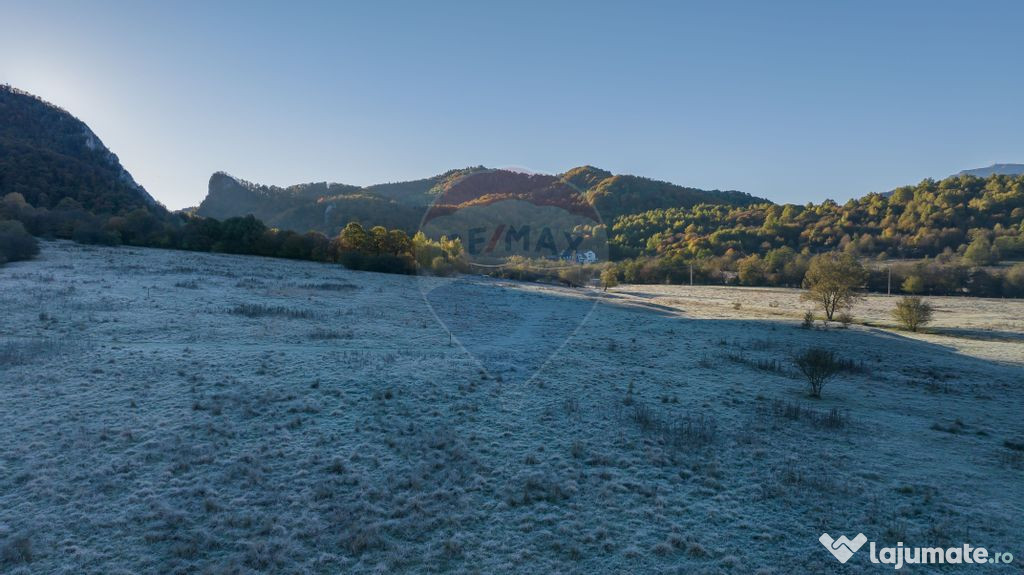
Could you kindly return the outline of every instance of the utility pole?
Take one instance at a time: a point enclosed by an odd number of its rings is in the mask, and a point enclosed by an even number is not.
[[[689,282],[690,286],[693,286],[693,266],[691,263],[689,266]]]
[[[887,268],[888,272],[887,287],[887,296],[891,296],[891,265],[888,265]]]

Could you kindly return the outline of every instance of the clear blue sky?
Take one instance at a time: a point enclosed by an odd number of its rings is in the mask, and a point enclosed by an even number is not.
[[[468,165],[513,166],[551,173],[588,163],[619,173],[633,173],[697,187],[744,190],[782,203],[847,198],[997,162],[1024,162],[1024,3],[907,1],[807,2],[360,2],[68,2],[0,0],[0,80],[44,97],[84,119],[153,195],[173,209],[199,203],[211,172],[221,169],[250,180],[281,185],[323,180],[362,184],[417,178]]]

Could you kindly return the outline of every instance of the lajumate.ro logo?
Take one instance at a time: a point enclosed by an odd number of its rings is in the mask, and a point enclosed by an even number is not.
[[[874,541],[869,542],[864,533],[859,533],[852,539],[845,536],[835,538],[824,532],[819,538],[819,542],[841,563],[846,564],[867,542],[869,561],[874,564],[887,564],[898,570],[906,566],[925,564],[930,565],[943,564],[960,565],[986,565],[1009,564],[1013,562],[1013,554],[1008,552],[990,552],[987,548],[968,544],[951,547],[919,547],[905,546],[903,542],[898,542],[895,547],[882,547],[877,549]]]

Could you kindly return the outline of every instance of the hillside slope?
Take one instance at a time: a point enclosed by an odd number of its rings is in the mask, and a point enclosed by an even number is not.
[[[42,208],[54,208],[67,197],[93,213],[120,214],[141,207],[156,207],[157,203],[120,163],[117,156],[107,148],[87,125],[64,110],[32,95],[7,85],[0,85],[0,195],[19,192],[30,205]]]

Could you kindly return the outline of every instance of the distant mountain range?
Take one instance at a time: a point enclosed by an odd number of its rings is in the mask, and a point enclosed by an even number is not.
[[[1011,163],[1007,164],[994,164],[990,166],[981,168],[960,171],[957,175],[970,175],[984,178],[993,175],[1019,175],[1024,174],[1024,164],[1016,164]]]
[[[163,209],[130,174],[120,163],[117,156],[108,149],[88,126],[66,111],[9,85],[0,85],[0,196],[13,192],[21,193],[29,203],[37,207],[54,208],[62,201],[73,200],[87,210],[98,213],[119,214],[140,207]]]
[[[961,176],[972,176],[982,178],[987,178],[994,175],[1014,176],[1024,174],[1024,164],[1018,164],[1009,163],[1005,164],[993,164],[989,166],[981,168],[963,170],[949,177],[953,178]],[[895,190],[888,190],[890,191],[881,192],[880,195],[887,198],[892,196]]]
[[[530,187],[538,191],[545,185],[568,184],[578,191],[581,200],[595,207],[605,222],[610,224],[618,218],[657,209],[689,208],[700,203],[736,207],[773,203],[769,200],[736,191],[702,190],[631,175],[619,175],[591,166],[581,166],[556,175],[528,174],[478,166],[452,170],[433,177],[403,182],[378,184],[364,187],[328,182],[300,184],[284,187],[255,184],[222,172],[214,173],[209,182],[208,194],[200,206],[187,210],[201,216],[222,219],[252,214],[272,227],[303,232],[313,230],[332,235],[351,221],[415,231],[427,207],[460,179],[486,172],[496,174],[494,190]],[[1015,175],[1024,173],[1024,164],[995,164],[988,167],[961,171],[956,175],[970,175],[984,178],[994,174]],[[519,180],[532,179],[541,181],[525,184]],[[881,194],[888,197],[894,192],[888,191]]]
[[[506,170],[494,170],[479,166],[449,171],[433,177],[403,182],[378,184],[364,187],[326,182],[293,185],[285,188],[255,184],[218,171],[210,178],[207,198],[193,211],[200,216],[220,219],[251,214],[273,227],[298,231],[314,230],[332,234],[351,221],[415,231],[428,207],[452,186],[470,176],[482,181],[484,175],[493,195],[518,193],[542,194],[554,186],[572,187],[580,201],[594,206],[608,224],[619,216],[672,207],[691,207],[698,204],[715,204],[738,207],[771,202],[739,191],[702,190],[631,175],[619,175],[591,166],[581,166],[556,175],[530,174]]]

